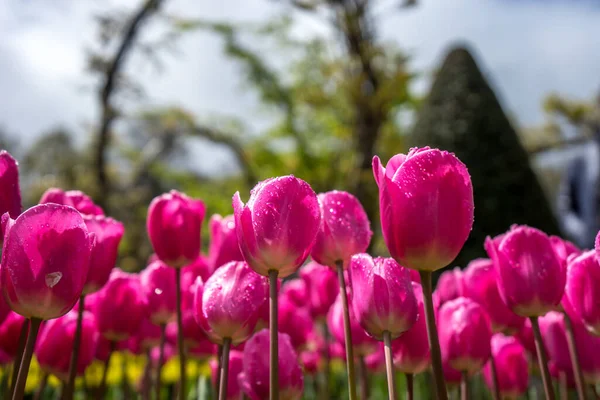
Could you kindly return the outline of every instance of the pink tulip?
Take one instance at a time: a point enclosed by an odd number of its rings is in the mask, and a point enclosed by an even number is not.
[[[89,196],[78,190],[63,191],[62,189],[54,188],[49,188],[42,196],[38,204],[54,203],[73,207],[83,215],[104,215],[102,208],[95,204]]]
[[[514,313],[526,317],[541,316],[554,309],[559,305],[565,288],[566,272],[561,263],[548,236],[533,227],[515,225],[500,239],[493,239],[487,238],[485,244],[486,251],[494,263],[500,294],[504,302]]]
[[[445,267],[454,260],[463,246],[472,228],[474,212],[473,190],[469,174],[465,165],[451,153],[427,147],[411,149],[408,155],[399,154],[391,158],[384,169],[378,157],[373,158],[373,171],[379,190],[381,224],[385,242],[392,256],[401,264],[413,269],[431,271]]]
[[[17,161],[5,150],[0,150],[0,216],[7,212],[11,218],[17,218],[20,213],[22,208],[21,201],[21,195],[19,183],[19,174]],[[2,243],[4,234],[2,229],[0,229],[0,243]]]
[[[54,204],[45,204],[32,207],[13,220],[6,214],[2,217],[5,230],[0,277],[0,282],[5,299],[13,310],[27,318],[52,319],[62,316],[72,309],[82,293],[88,272],[91,252],[94,244],[94,235],[89,233],[79,212],[70,207]]]
[[[311,375],[315,375],[319,370],[322,359],[320,352],[312,350],[307,350],[300,353],[300,358],[304,374]]]
[[[212,342],[209,339],[204,333],[197,341],[193,346],[189,346],[187,351],[190,356],[191,357],[202,362],[217,354],[217,346]]]
[[[442,369],[445,382],[450,386],[454,385],[455,386],[461,383],[462,377],[460,370],[455,369],[449,364],[448,360],[443,360]]]
[[[421,283],[421,279],[420,276],[419,271],[411,269],[409,269],[409,270],[411,281],[419,283]]]
[[[436,291],[440,304],[440,306],[449,301],[455,299],[464,295],[463,272],[458,266],[452,269],[444,271],[440,276],[437,283]]]
[[[492,334],[489,318],[483,308],[477,303],[470,299],[464,297],[460,297],[441,306],[438,316],[439,337],[442,355],[442,359],[447,360],[452,368],[472,374],[480,370],[489,358],[491,353],[490,342]]]
[[[147,225],[148,234],[153,247],[158,257],[169,266],[179,268],[195,260],[200,255],[201,227],[205,214],[205,206],[202,201],[189,198],[184,194],[173,190],[153,199],[148,210]]]
[[[366,253],[354,255],[350,262],[350,267],[353,289],[352,306],[356,317],[365,331],[378,340],[382,341],[386,331],[393,340],[412,327],[417,319],[418,310],[417,305],[408,271],[391,258],[378,257],[374,259]]]
[[[35,353],[38,361],[42,370],[55,375],[64,380],[68,379],[68,374],[73,343],[77,322],[77,312],[72,311],[61,317],[48,321],[41,330],[38,338]],[[87,311],[83,313],[81,341],[81,348],[79,354],[77,366],[77,374],[81,375],[94,359],[99,336],[96,327],[95,319],[92,314]]]
[[[252,400],[265,400],[269,398],[269,331],[265,329],[255,334],[246,344],[243,355],[243,367],[242,374],[237,378],[244,393]],[[298,357],[287,334],[278,333],[278,347],[279,395],[281,399],[290,400],[301,399],[303,392],[303,376],[301,367],[298,361]]]
[[[186,266],[181,269],[181,306],[182,310],[193,310],[194,306],[195,287],[199,277],[202,284],[212,275],[212,271],[209,271],[208,266],[204,261],[197,261]]]
[[[550,239],[556,254],[565,268],[570,257],[579,255],[582,251],[576,246],[572,243],[559,237],[555,236],[550,236]]]
[[[177,352],[176,346],[168,342],[166,342],[163,351],[163,365],[176,356]],[[150,359],[153,367],[156,367],[158,365],[160,356],[160,347],[154,347],[151,351],[151,355]]]
[[[229,354],[228,380],[226,400],[239,400],[242,392],[238,380],[238,375],[243,371],[243,353],[239,351],[231,350]],[[216,386],[219,373],[217,360],[210,360],[211,376],[213,386]]]
[[[359,323],[354,314],[353,307],[349,307],[351,336],[352,338],[352,344],[355,351],[354,356],[365,356],[375,351],[378,346],[378,342],[368,335]],[[327,326],[333,338],[343,345],[345,345],[345,341],[343,321],[343,313],[342,300],[339,294],[336,300],[330,309],[327,316]]]
[[[281,291],[279,295],[280,298],[285,298],[294,305],[298,307],[307,307],[309,303],[309,297],[308,288],[306,282],[302,279],[294,279],[286,282],[283,286]]]
[[[365,211],[357,198],[349,193],[341,191],[331,191],[317,195],[322,216],[322,221],[311,254],[312,258],[321,264],[336,268],[336,262],[342,262],[346,268],[353,254],[365,252],[369,245],[372,235],[368,218]]]
[[[10,307],[6,302],[3,296],[0,295],[0,324],[7,318],[8,314],[12,311]]]
[[[209,252],[209,262],[213,270],[231,261],[242,261],[244,260],[239,247],[237,235],[235,228],[235,220],[233,215],[223,217],[215,213],[211,218],[209,222],[210,232],[211,236]]]
[[[577,316],[581,319],[588,329],[596,335],[600,335],[600,264],[596,256],[596,251],[592,250],[584,253],[570,261],[567,271],[567,281],[565,289],[565,295]]]
[[[385,359],[384,346],[381,342],[380,345],[376,351],[364,357],[365,366],[370,373],[377,375],[385,372]]]
[[[234,345],[246,340],[253,332],[259,317],[259,309],[265,300],[268,292],[268,285],[265,279],[251,270],[246,262],[240,261],[232,261],[218,268],[205,284],[201,296],[196,295],[195,304],[195,311],[197,320],[205,320],[210,329],[210,334],[220,343],[229,338]]]
[[[404,373],[417,374],[423,372],[430,364],[430,349],[427,336],[426,320],[425,319],[423,297],[422,289],[420,284],[413,282],[412,287],[418,306],[418,318],[414,325],[407,331],[399,337],[392,341],[392,347],[394,359],[394,365],[396,369]]]
[[[528,361],[523,347],[514,337],[506,336],[500,333],[498,333],[492,336],[491,343],[492,356],[495,362],[498,386],[499,393],[503,399],[517,399],[526,392],[528,387],[529,369]],[[484,367],[483,373],[486,384],[492,390],[493,385],[490,361]]]
[[[300,278],[306,283],[306,287],[308,298],[307,305],[309,308],[312,316],[316,319],[323,319],[326,315],[339,293],[339,285],[337,275],[333,269],[311,261],[301,268],[299,271]]]
[[[175,275],[173,269],[169,267],[161,261],[155,261],[144,270],[140,274],[141,285],[148,302],[149,317],[153,324],[159,325],[166,324],[176,317],[176,288]]]
[[[520,330],[513,335],[519,342],[528,352],[531,360],[536,360],[537,356],[537,352],[535,344],[535,340],[531,323],[530,319],[525,319],[524,323]]]
[[[462,281],[463,285],[464,296],[468,297],[479,303],[486,311],[490,319],[492,326],[492,330],[495,332],[514,333],[520,330],[524,322],[524,318],[513,313],[505,304],[501,299],[498,287],[497,277],[493,262],[488,259],[477,259],[470,262],[464,272]]]
[[[94,216],[84,216],[84,221],[89,232],[94,233],[96,238],[96,242],[91,254],[89,270],[83,292],[83,294],[89,294],[98,291],[107,281],[112,270],[115,266],[118,254],[118,247],[124,233],[124,228],[122,223],[110,218],[99,215]]]
[[[17,355],[18,345],[22,327],[26,321],[24,317],[14,312],[10,311],[0,325],[0,349],[4,351],[9,356],[13,358]]]
[[[237,236],[243,256],[253,270],[262,275],[268,276],[269,271],[278,271],[278,278],[284,278],[295,272],[306,259],[314,243],[321,219],[317,196],[309,185],[302,180],[291,176],[284,176],[263,181],[256,185],[251,192],[250,200],[244,205],[237,191],[233,198],[233,204]]]
[[[307,309],[298,306],[285,296],[280,296],[278,307],[278,331],[288,335],[294,348],[299,351],[305,348],[309,339],[314,333],[314,324],[309,312]]]
[[[147,350],[160,345],[161,333],[161,328],[153,323],[147,318],[143,320],[137,333],[134,337],[130,338],[130,340],[133,339],[138,343],[141,350]]]
[[[110,341],[119,341],[124,340],[137,333],[139,330],[143,320],[148,317],[148,304],[140,280],[139,275],[126,273],[118,269],[114,269],[109,278],[108,282],[99,293],[95,306],[95,312],[98,328],[101,334]]]

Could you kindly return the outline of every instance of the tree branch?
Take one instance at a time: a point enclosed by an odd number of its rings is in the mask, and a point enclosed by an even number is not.
[[[116,81],[134,41],[138,34],[141,26],[144,21],[157,11],[163,0],[146,0],[139,10],[131,17],[116,53],[109,63],[105,75],[105,82],[99,94],[101,109],[101,114],[98,133],[98,140],[95,157],[96,165],[96,177],[98,185],[98,195],[97,202],[106,209],[107,205],[107,200],[110,189],[108,178],[106,171],[106,151],[109,145],[110,139],[110,130],[115,118],[116,114],[111,104],[111,100],[115,90]]]

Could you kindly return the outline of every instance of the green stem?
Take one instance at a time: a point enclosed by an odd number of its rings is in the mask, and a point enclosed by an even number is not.
[[[412,373],[407,373],[405,374],[406,380],[406,388],[407,392],[406,399],[409,400],[413,400],[414,398],[414,377]]]
[[[324,353],[324,365],[323,378],[322,399],[327,400],[330,398],[329,393],[330,371],[331,369],[331,356],[329,346],[331,341],[330,336],[329,330],[325,321],[322,321],[321,325],[325,344]]]
[[[461,400],[468,400],[469,396],[468,389],[468,375],[467,371],[462,371],[461,374],[461,381],[460,386]]]
[[[63,394],[63,400],[72,400],[74,394],[76,374],[77,374],[77,367],[80,349],[82,329],[82,322],[84,307],[85,295],[81,295],[78,308],[78,313],[75,333],[72,352],[71,355],[69,367],[67,384]]]
[[[223,352],[223,347],[222,345],[218,345],[217,356],[217,374],[215,388],[216,392],[216,396],[215,396],[218,400],[219,396],[220,384],[222,364]]]
[[[534,334],[536,349],[538,357],[538,361],[542,377],[545,392],[546,400],[555,400],[555,396],[549,371],[548,366],[547,354],[545,348],[542,338],[540,330],[538,321],[538,317],[530,317],[532,328]]]
[[[356,383],[353,351],[350,321],[348,302],[346,287],[343,270],[343,261],[339,261],[335,263],[337,271],[343,310],[343,316],[345,340],[346,360],[348,378],[349,396],[349,400],[357,400],[356,391]]]
[[[228,384],[229,354],[231,342],[231,338],[225,338],[223,342],[222,362],[222,366],[219,372],[220,378],[219,400],[227,400]]]
[[[395,387],[393,361],[391,345],[391,335],[389,331],[384,331],[383,335],[386,369],[388,387],[389,399],[394,400],[396,399]]]
[[[25,387],[32,356],[42,320],[37,318],[30,318],[30,327],[21,362],[15,387],[13,394],[13,400],[19,400],[23,399]]]
[[[269,325],[270,335],[270,400],[279,400],[279,390],[278,367],[278,295],[277,291],[278,287],[277,283],[278,275],[278,271],[274,270],[269,270],[269,277],[270,321]]]
[[[499,392],[499,389],[497,373],[495,361],[493,355],[490,358],[490,369],[492,380],[492,396],[493,400],[501,400]]]
[[[9,392],[7,398],[11,398],[13,397],[17,379],[24,351],[28,333],[30,323],[29,319],[25,319],[22,324],[15,358],[13,362],[12,371],[11,383],[8,388]]]
[[[161,335],[159,347],[159,357],[158,362],[156,367],[155,378],[155,393],[156,399],[161,399],[161,388],[162,368],[164,361],[164,350],[166,339],[166,324],[162,323],[160,326],[161,331]],[[147,362],[151,362],[150,358]]]
[[[109,350],[106,361],[104,365],[100,385],[97,392],[97,400],[101,400],[105,398],[106,386],[108,373],[110,366],[110,362],[113,354],[116,347],[116,341],[110,341],[110,345]]]
[[[571,363],[573,369],[577,392],[579,400],[585,400],[586,396],[584,386],[584,382],[578,355],[575,338],[574,336],[572,322],[570,318],[566,312],[563,312],[563,319],[564,319],[567,341],[570,355]]]
[[[49,374],[46,372],[42,372],[42,375],[40,383],[36,391],[34,396],[34,400],[39,400],[43,399],[43,395],[46,388]]]
[[[186,363],[184,343],[183,332],[182,314],[181,295],[181,277],[180,268],[175,269],[176,278],[176,296],[177,318],[177,323],[178,327],[177,338],[179,357],[179,368],[180,372],[179,389],[178,395],[180,400],[184,400],[186,397]]]
[[[431,353],[431,358],[434,382],[438,400],[447,400],[448,398],[442,367],[441,353],[433,306],[432,293],[432,273],[429,271],[419,271],[423,292],[424,307],[428,337]]]

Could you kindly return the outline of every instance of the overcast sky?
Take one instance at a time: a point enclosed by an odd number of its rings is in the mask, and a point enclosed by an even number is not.
[[[469,44],[509,114],[524,126],[543,122],[540,104],[544,96],[552,91],[576,98],[589,98],[600,91],[600,0],[420,0],[421,6],[410,11],[394,12],[383,10],[384,18],[378,20],[381,39],[394,41],[413,57],[412,67],[428,76],[450,45],[458,40]],[[131,8],[142,0],[1,0],[0,6],[0,124],[26,141],[51,126],[65,125],[79,131],[93,122],[96,110],[90,78],[85,75],[85,49],[93,45],[95,29],[92,14],[112,4]],[[230,114],[256,119],[257,105],[255,98],[242,87],[235,66],[224,58],[219,40],[207,34],[186,37],[179,46],[182,55],[167,58],[163,74],[137,65],[128,66],[146,87],[148,104],[179,104],[201,115]],[[166,0],[168,12],[191,16],[242,21],[261,20],[280,11],[276,0]],[[309,34],[322,28],[319,22],[304,17],[297,32]],[[418,84],[417,90],[426,90],[429,81]]]

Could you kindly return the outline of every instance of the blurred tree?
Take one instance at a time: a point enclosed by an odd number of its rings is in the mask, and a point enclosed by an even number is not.
[[[510,223],[527,224],[541,229],[550,234],[558,233],[557,223],[538,180],[529,163],[529,157],[519,140],[517,134],[504,113],[495,95],[468,50],[460,47],[449,51],[436,77],[428,97],[418,115],[417,121],[411,136],[411,143],[418,146],[428,145],[454,152],[469,168],[474,188],[475,208],[475,221],[473,230],[463,250],[454,263],[463,266],[475,257],[485,256],[483,242],[487,235],[493,236],[508,230]]]

